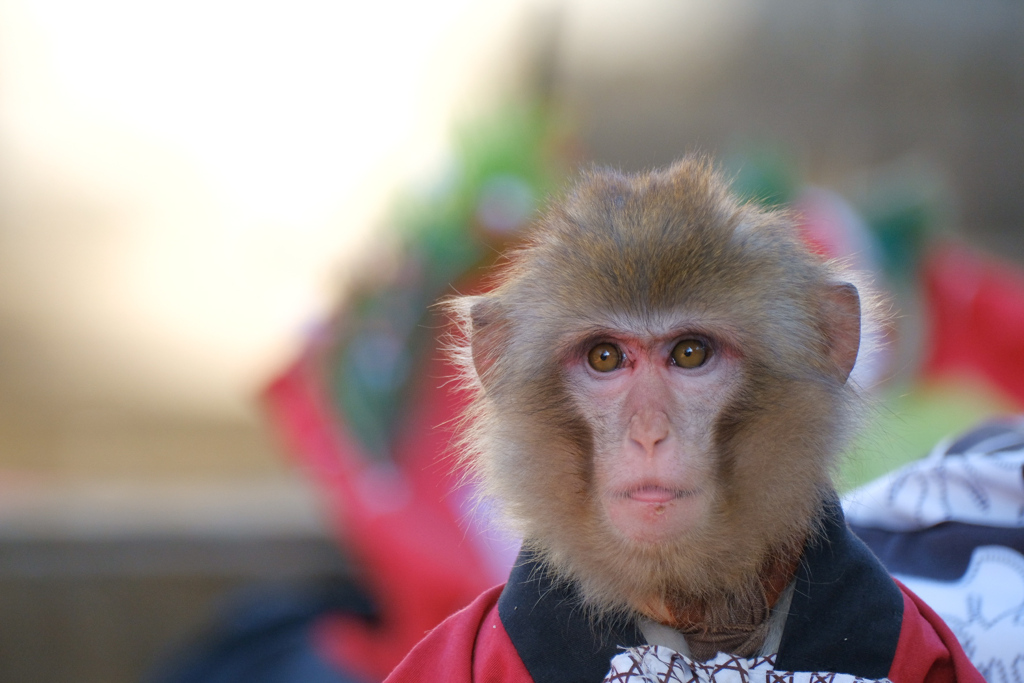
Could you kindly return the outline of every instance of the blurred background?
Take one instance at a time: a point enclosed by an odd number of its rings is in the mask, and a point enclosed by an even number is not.
[[[337,514],[302,462],[290,457],[262,398],[276,376],[344,321],[347,304],[404,263],[414,211],[443,212],[441,198],[473,189],[474,221],[489,226],[487,192],[499,188],[497,226],[516,228],[573,167],[594,162],[633,171],[667,163],[689,150],[711,152],[758,200],[798,204],[871,240],[872,248],[845,249],[894,302],[894,321],[876,333],[890,348],[863,377],[882,399],[843,477],[854,484],[925,452],[935,440],[986,415],[1021,408],[1024,396],[979,372],[928,372],[959,365],[928,344],[939,328],[928,314],[950,261],[971,263],[977,277],[997,270],[1015,293],[1024,263],[1024,5],[1008,0],[817,3],[812,0],[441,0],[425,3],[66,0],[0,0],[0,681],[133,681],[204,627],[225,594],[254,583],[345,578],[355,571],[336,537]],[[422,288],[425,303],[481,263],[496,237]],[[478,159],[516,166],[527,185],[493,184],[464,170]],[[1022,373],[1020,355],[1005,374]],[[969,357],[984,350],[958,346]]]

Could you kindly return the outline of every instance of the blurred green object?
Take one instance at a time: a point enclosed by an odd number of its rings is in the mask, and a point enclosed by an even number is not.
[[[959,434],[987,418],[1015,412],[1014,404],[984,385],[966,380],[948,380],[887,389],[878,403],[870,408],[863,429],[844,457],[837,482],[841,492],[855,488],[907,463],[925,456],[943,439]]]
[[[388,459],[421,367],[435,348],[436,323],[431,322],[430,307],[443,296],[454,293],[453,284],[468,279],[494,261],[500,251],[532,217],[540,200],[551,192],[562,176],[556,155],[559,138],[551,116],[542,105],[509,105],[488,117],[462,127],[455,136],[450,162],[426,191],[406,194],[396,202],[390,223],[399,240],[398,272],[377,275],[350,293],[332,329],[333,343],[327,362],[333,404],[343,422],[372,458]]]
[[[888,276],[897,280],[911,280],[917,276],[919,263],[925,248],[935,233],[941,212],[928,197],[908,190],[903,192],[891,192],[884,198],[877,198],[868,206],[863,208],[866,220],[881,247],[882,266]]]
[[[770,146],[759,146],[739,154],[732,154],[724,165],[733,178],[732,189],[743,199],[755,201],[766,206],[778,206],[788,204],[794,200],[801,185],[799,174],[792,156],[780,147]]]

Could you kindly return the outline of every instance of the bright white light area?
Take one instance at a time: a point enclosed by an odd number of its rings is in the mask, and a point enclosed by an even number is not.
[[[470,85],[481,81],[481,71],[501,61],[496,51],[519,25],[526,0],[401,2],[177,0],[0,0],[0,326],[13,320],[35,340],[55,383],[87,396],[104,394],[164,404],[234,410],[300,344],[302,327],[324,315],[368,234],[378,228],[387,199],[408,173],[440,153],[455,114],[464,109]]]

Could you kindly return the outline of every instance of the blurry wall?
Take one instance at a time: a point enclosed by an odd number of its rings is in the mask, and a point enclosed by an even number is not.
[[[1024,262],[1024,5],[1008,0],[983,0],[976,2],[908,0],[892,3],[858,0],[825,4],[811,0],[725,0],[721,2],[581,2],[569,3],[559,62],[558,97],[575,117],[594,158],[630,169],[666,163],[685,150],[700,149],[724,156],[769,145],[788,151],[798,162],[805,178],[856,196],[866,180],[888,165],[896,170],[893,178],[927,171],[946,187],[956,228],[992,251]]]
[[[388,8],[344,3],[136,2],[123,1],[4,0],[0,5],[0,464],[49,472],[130,476],[263,475],[280,473],[275,456],[259,446],[251,396],[300,344],[304,331],[328,310],[395,183],[437,155],[465,79],[488,64],[486,48],[510,11],[510,2],[490,4],[485,13],[462,0],[404,7],[402,21]]]

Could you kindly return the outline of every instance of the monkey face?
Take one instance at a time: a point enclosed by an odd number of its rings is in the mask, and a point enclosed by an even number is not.
[[[581,343],[564,368],[578,409],[594,432],[593,483],[600,513],[613,533],[627,543],[642,545],[681,539],[705,524],[717,495],[714,463],[713,422],[738,386],[741,363],[737,352],[724,341],[694,330],[694,324],[680,315],[662,322],[663,334],[621,327]]]
[[[464,456],[490,495],[550,571],[577,584],[585,603],[598,610],[647,609],[670,595],[721,596],[760,590],[758,574],[767,563],[796,553],[815,528],[822,501],[831,494],[830,472],[855,394],[847,382],[859,345],[860,306],[856,288],[844,282],[837,265],[823,262],[806,249],[790,216],[739,202],[705,161],[691,157],[662,172],[632,176],[600,171],[590,174],[539,219],[526,245],[511,255],[494,289],[483,296],[455,298],[449,305],[462,334],[453,350],[472,394]]]

